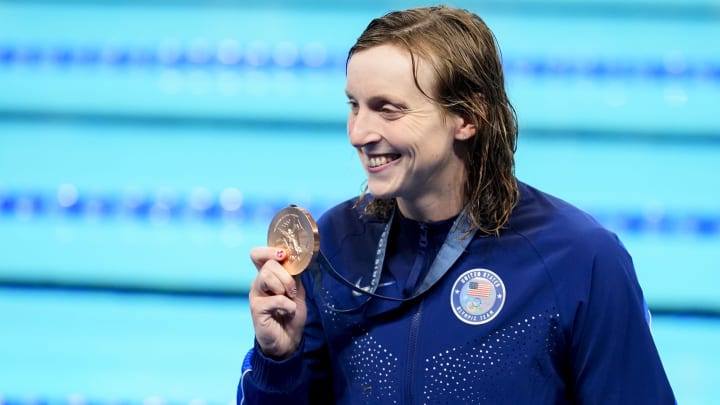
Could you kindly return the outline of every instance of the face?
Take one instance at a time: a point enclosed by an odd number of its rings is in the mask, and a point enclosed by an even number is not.
[[[458,143],[474,135],[476,129],[455,114],[443,113],[440,107],[425,96],[417,87],[413,78],[411,57],[408,51],[392,45],[382,45],[355,53],[348,62],[346,91],[350,106],[347,127],[350,141],[357,151],[366,172],[369,191],[376,198],[396,198],[401,210],[404,214],[419,220],[435,220],[454,215],[462,208],[462,191],[466,176],[463,162],[458,153]],[[431,66],[421,59],[415,58],[418,65],[418,82],[426,93],[433,95],[435,77]],[[456,212],[442,213],[449,208]]]

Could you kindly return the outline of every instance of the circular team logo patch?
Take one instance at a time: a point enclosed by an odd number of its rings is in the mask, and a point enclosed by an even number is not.
[[[468,324],[477,325],[488,323],[498,315],[504,305],[506,294],[504,283],[497,274],[487,269],[478,268],[467,271],[457,278],[453,286],[450,299],[452,309],[457,318]]]

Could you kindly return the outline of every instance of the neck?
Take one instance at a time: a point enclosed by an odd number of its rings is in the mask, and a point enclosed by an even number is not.
[[[464,206],[463,199],[459,196],[449,196],[441,199],[435,199],[426,202],[418,201],[409,201],[401,199],[397,199],[397,206],[404,217],[421,222],[433,222],[445,220],[453,217],[459,214],[462,210]]]
[[[438,175],[432,174],[426,179],[426,187],[415,194],[397,198],[397,205],[401,213],[407,218],[422,222],[433,222],[448,219],[459,214],[465,206],[464,194],[465,194],[464,186],[467,180],[466,168],[461,157],[456,157],[447,162],[446,167],[439,171]]]

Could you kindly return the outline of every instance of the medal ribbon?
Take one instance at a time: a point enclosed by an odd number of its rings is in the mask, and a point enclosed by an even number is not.
[[[385,226],[378,243],[370,285],[366,287],[359,287],[348,280],[336,271],[324,254],[320,251],[319,258],[336,279],[358,293],[377,298],[394,301],[408,301],[418,297],[432,287],[450,269],[467,247],[477,231],[472,228],[468,217],[464,210],[454,222],[434,260],[426,276],[410,297],[392,297],[376,293],[380,279],[385,258],[390,228],[394,218],[395,212],[394,210],[392,216]],[[343,310],[335,310],[339,312],[348,312]]]

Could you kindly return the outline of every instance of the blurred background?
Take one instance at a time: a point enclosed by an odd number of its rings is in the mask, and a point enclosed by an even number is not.
[[[317,216],[332,205],[360,192],[364,176],[345,135],[344,63],[347,50],[371,19],[393,9],[432,4],[414,1],[204,1],[0,0],[0,404],[140,404],[232,404],[244,354],[253,338],[246,293],[255,272],[247,256],[250,247],[264,244],[271,215],[289,203],[301,205]],[[490,0],[447,2],[479,13],[494,31],[502,49],[508,88],[520,120],[517,177],[586,209],[622,238],[635,259],[638,275],[654,315],[652,331],[680,404],[720,403],[720,293],[720,0]]]

